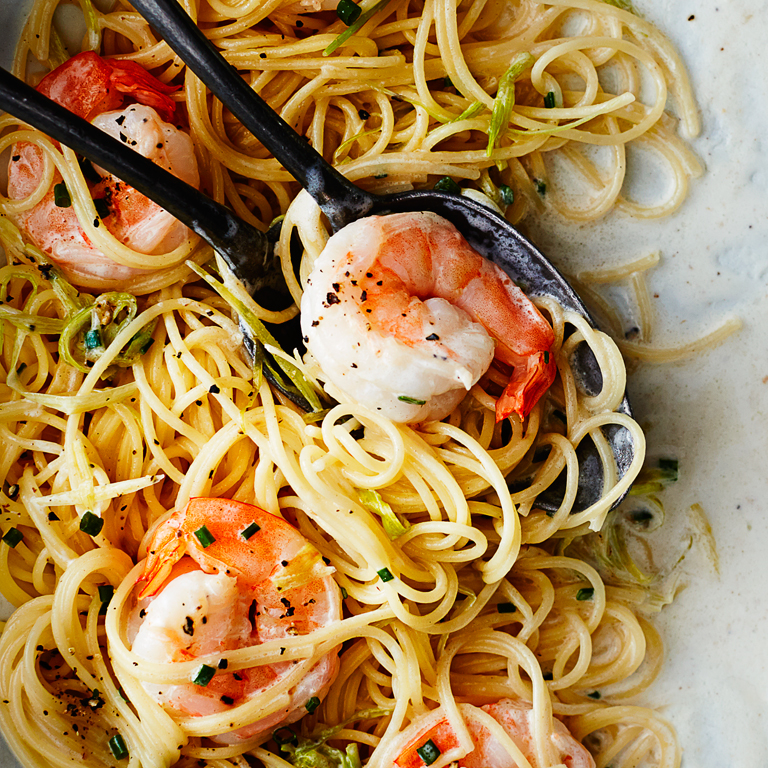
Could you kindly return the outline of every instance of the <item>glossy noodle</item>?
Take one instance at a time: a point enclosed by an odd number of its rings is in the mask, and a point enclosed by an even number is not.
[[[646,443],[639,425],[618,411],[627,383],[621,352],[643,343],[612,339],[548,297],[531,297],[554,332],[555,382],[524,420],[514,414],[497,423],[495,407],[509,374],[494,363],[444,420],[401,425],[379,415],[334,386],[313,357],[263,342],[273,368],[291,371],[315,407],[304,413],[244,355],[238,315],[278,326],[296,317],[304,288],[330,233],[315,203],[197,80],[126,3],[103,12],[81,0],[87,23],[84,49],[136,63],[176,89],[175,124],[191,136],[202,189],[264,231],[282,216],[277,245],[288,297],[276,310],[238,292],[210,249],[191,235],[168,251],[141,254],[116,238],[92,198],[86,171],[74,153],[3,115],[0,149],[32,143],[41,157],[39,186],[27,197],[0,197],[0,234],[10,262],[0,270],[2,531],[0,589],[16,609],[0,636],[0,723],[23,765],[269,766],[305,765],[382,768],[407,764],[405,742],[439,710],[459,756],[478,738],[498,739],[518,768],[542,768],[594,755],[597,765],[678,767],[681,753],[673,729],[657,711],[632,704],[662,667],[663,643],[647,617],[657,606],[642,579],[603,581],[604,572],[566,550],[615,518],[611,509],[641,470]],[[675,211],[701,166],[678,134],[696,135],[698,119],[683,65],[665,37],[631,11],[598,1],[406,0],[363,4],[363,25],[352,34],[333,9],[312,1],[208,1],[184,6],[255,90],[348,178],[375,192],[433,185],[445,176],[516,223],[547,206],[575,221],[593,220],[614,209],[648,219]],[[280,564],[292,590],[315,568],[343,601],[342,619],[309,621],[303,628],[155,661],[132,650],[148,562],[171,517],[198,499],[232,499],[283,519],[296,529],[301,555]],[[78,293],[18,223],[62,182],[86,239],[107,259],[140,271],[109,290],[80,281]],[[48,72],[79,51],[64,49],[51,1],[37,3],[18,48],[15,71],[25,75],[28,58]],[[222,694],[213,711],[197,715],[163,704],[153,690],[274,674],[276,680],[252,695]],[[642,205],[622,192],[628,151],[654,152],[665,164],[671,180],[664,198]],[[604,496],[585,509],[574,509],[578,478],[576,447],[592,441],[605,471]],[[571,368],[574,349],[585,341],[596,355],[604,380],[601,392],[587,394]],[[619,478],[603,428],[612,424],[628,429],[637,451],[631,468]],[[300,682],[335,655],[339,671],[300,698]],[[565,491],[559,509],[545,513],[535,500],[562,475]],[[582,276],[586,284],[643,273],[645,261],[622,272]],[[244,728],[256,722],[282,722],[289,727],[254,735]],[[208,545],[191,540],[183,569]],[[466,764],[428,753],[419,764]],[[670,94],[678,119],[663,111]]]

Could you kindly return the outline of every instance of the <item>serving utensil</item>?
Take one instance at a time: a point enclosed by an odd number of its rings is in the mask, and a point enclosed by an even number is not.
[[[525,238],[497,212],[469,198],[435,190],[416,190],[385,195],[371,194],[348,181],[261,99],[212,45],[176,0],[134,0],[134,5],[202,81],[266,147],[315,199],[335,231],[367,215],[431,210],[454,224],[473,248],[498,265],[532,296],[552,296],[565,308],[576,311],[594,325],[586,306],[556,268]],[[0,68],[0,107],[114,174],[173,214],[220,252],[237,277],[251,290],[263,282],[264,273],[270,271],[273,256],[266,237],[233,213],[28,86]],[[604,484],[603,464],[592,440],[583,440],[578,449],[579,481],[574,511],[583,511],[602,497]],[[628,470],[636,451],[630,432],[618,424],[603,428],[615,460],[619,478]],[[600,392],[603,377],[592,352],[583,344],[573,360],[580,383],[589,395]],[[537,498],[536,507],[555,512],[563,500],[563,478]],[[626,395],[618,411],[632,415]]]
[[[129,184],[162,207],[194,231],[223,256],[228,265],[251,290],[259,286],[271,268],[272,252],[266,235],[234,214],[228,209],[127,146],[45,96],[4,69],[0,67],[0,108],[32,126]]]
[[[41,131],[132,186],[169,212],[195,232],[222,256],[231,270],[251,294],[282,293],[287,307],[292,301],[283,277],[281,267],[267,235],[238,217],[230,210],[114,138],[45,96],[4,69],[0,67],[0,108]],[[264,365],[264,374],[270,382],[306,411],[310,407],[303,396],[291,389],[286,389],[269,368]],[[250,328],[240,322],[246,349],[252,357],[257,343],[250,335]]]
[[[450,220],[474,249],[498,265],[532,296],[552,296],[565,308],[576,311],[594,325],[587,307],[556,268],[502,216],[490,208],[462,195],[424,189],[381,195],[365,191],[348,180],[316,151],[257,94],[219,52],[176,0],[133,0],[134,6],[175,52],[212,92],[297,180],[317,202],[335,232],[357,219],[368,215],[420,211],[430,211]],[[603,488],[602,462],[592,440],[583,440],[579,447],[579,489],[574,510],[583,510],[599,499]],[[592,396],[602,388],[602,374],[594,356],[586,344],[581,344],[573,361],[580,385]],[[620,478],[628,470],[635,453],[635,447],[630,434],[623,426],[613,425],[602,429],[611,446]],[[556,511],[563,497],[563,478],[537,499],[536,506],[549,511]],[[632,415],[626,393],[618,411]]]

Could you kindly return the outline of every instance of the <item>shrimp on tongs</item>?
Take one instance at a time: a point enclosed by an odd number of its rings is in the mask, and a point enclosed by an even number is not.
[[[193,144],[189,135],[169,122],[174,119],[176,104],[170,96],[177,88],[162,83],[135,62],[105,59],[91,51],[74,56],[42,79],[37,90],[195,187],[200,181]],[[61,189],[62,175],[55,170],[52,185],[37,204],[16,214],[15,221],[41,250],[47,253],[73,283],[83,288],[110,289],[132,277],[145,274],[146,270],[119,264],[96,248],[83,230],[67,192]],[[117,240],[141,254],[158,254],[172,250],[182,244],[189,235],[187,228],[158,205],[102,169],[83,162],[83,172],[100,217],[93,222],[97,226],[103,223]],[[27,198],[37,190],[44,173],[44,154],[37,145],[20,141],[12,149],[8,178],[8,197],[15,200]]]
[[[495,359],[513,370],[496,406],[497,422],[515,412],[523,420],[554,381],[557,367],[552,352],[554,330],[528,298],[501,269],[472,249],[453,224],[431,212],[371,216],[352,223],[331,237],[312,268],[301,302],[302,330],[307,346],[330,381],[358,402],[397,422],[440,420],[449,414]]]
[[[289,523],[252,505],[225,499],[193,498],[183,510],[175,512],[152,533],[140,582],[145,582],[128,624],[133,653],[152,662],[169,663],[255,646],[269,640],[288,639],[332,624],[341,620],[341,592],[317,550]],[[323,699],[340,666],[336,648],[319,658],[298,681],[288,686],[297,662],[283,661],[235,670],[220,662],[209,680],[170,685],[144,682],[144,687],[164,708],[182,715],[200,716],[226,712],[261,695],[267,714],[212,738],[221,743],[235,743],[266,734],[307,714],[309,701]]]

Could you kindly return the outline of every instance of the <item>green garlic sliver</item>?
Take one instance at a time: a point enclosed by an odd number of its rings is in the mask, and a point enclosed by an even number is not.
[[[406,533],[410,527],[410,523],[398,516],[394,511],[389,504],[385,502],[377,491],[369,489],[364,489],[357,492],[361,503],[365,508],[381,517],[384,530],[388,537],[392,540],[394,540]]]
[[[496,96],[493,102],[492,114],[490,119],[488,144],[486,150],[486,155],[491,156],[498,140],[507,129],[511,112],[515,102],[515,81],[536,61],[530,53],[520,52],[513,58],[510,66],[500,79]]]
[[[185,264],[209,284],[238,314],[251,331],[254,339],[263,345],[270,345],[279,349],[277,342],[254,312],[246,303],[244,299],[236,295],[235,291],[214,277],[203,268],[188,259]],[[301,394],[315,411],[323,410],[317,392],[299,368],[281,356],[276,356],[275,360],[279,366]],[[217,258],[218,265],[223,276],[228,269],[225,263]]]
[[[155,484],[163,480],[165,476],[160,474],[145,476],[103,485],[95,485],[91,491],[93,499],[97,502],[109,500],[133,493]],[[44,496],[35,497],[35,501],[47,506],[58,506],[79,504],[84,503],[84,491],[77,489]]]

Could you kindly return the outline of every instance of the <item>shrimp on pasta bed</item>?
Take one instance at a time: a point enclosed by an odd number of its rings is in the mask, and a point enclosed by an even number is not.
[[[320,768],[626,766],[676,768],[682,754],[673,728],[657,710],[637,704],[663,665],[663,644],[649,617],[668,599],[659,581],[632,557],[644,548],[643,531],[662,517],[654,493],[677,476],[676,461],[646,468],[632,498],[643,510],[612,509],[642,470],[645,441],[639,425],[619,409],[626,386],[625,345],[616,309],[603,302],[609,335],[546,296],[534,296],[472,250],[449,222],[426,212],[370,217],[332,236],[315,202],[180,62],[128,2],[80,3],[85,29],[78,50],[64,44],[56,0],[37,0],[17,47],[15,73],[266,231],[271,228],[288,298],[262,306],[247,293],[208,245],[130,187],[6,114],[0,117],[0,151],[9,150],[9,182],[0,199],[0,236],[8,261],[0,270],[0,592],[13,609],[0,636],[0,728],[22,766],[316,767]],[[203,0],[183,5],[241,76],[327,159],[361,187],[383,193],[431,186],[467,195],[522,225],[544,212],[583,224],[616,209],[642,219],[667,215],[679,206],[700,166],[684,140],[699,129],[684,66],[665,36],[630,10],[596,0],[389,0],[378,3]],[[627,151],[654,152],[675,182],[662,199],[637,203],[623,185]],[[603,465],[603,496],[585,507],[577,502],[580,445],[589,446]],[[571,365],[582,344],[590,346],[602,373],[602,387],[588,394]],[[614,465],[605,434],[627,429],[637,455],[624,475]],[[249,355],[243,350],[243,325],[258,341]],[[541,499],[554,488],[561,502],[544,510]]]

